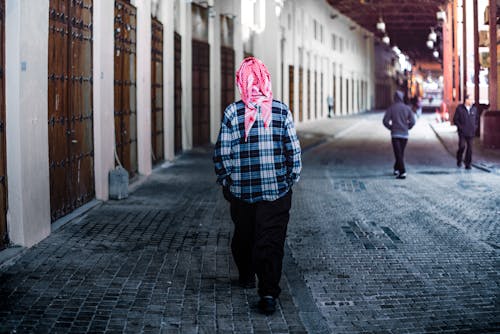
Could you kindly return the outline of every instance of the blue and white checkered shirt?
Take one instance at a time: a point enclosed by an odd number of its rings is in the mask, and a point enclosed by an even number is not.
[[[229,185],[232,195],[246,202],[252,203],[260,201],[273,201],[285,195],[295,183],[299,180],[301,168],[301,150],[294,126],[292,115],[287,106],[279,101],[273,100],[272,105],[272,119],[268,128],[264,127],[262,116],[259,107],[256,120],[249,132],[247,141],[245,141],[245,128],[244,124],[245,106],[242,101],[234,102],[226,108],[215,148],[213,159],[217,176],[217,182],[222,185]]]

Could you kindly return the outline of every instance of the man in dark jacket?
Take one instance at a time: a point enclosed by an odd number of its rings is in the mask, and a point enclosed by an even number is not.
[[[469,95],[465,95],[464,103],[457,106],[453,120],[455,125],[457,126],[458,134],[459,138],[457,156],[457,167],[461,167],[463,161],[464,161],[466,169],[471,169],[473,139],[477,128],[477,110],[470,99]],[[462,157],[465,149],[465,159]]]
[[[415,118],[411,108],[403,103],[404,94],[400,91],[396,91],[394,95],[394,102],[387,110],[384,116],[383,121],[384,126],[391,131],[392,143],[395,157],[394,174],[398,179],[406,179],[406,173],[404,161],[404,152],[409,136],[409,131],[415,124]]]

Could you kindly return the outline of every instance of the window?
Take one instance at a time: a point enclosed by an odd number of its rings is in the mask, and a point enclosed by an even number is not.
[[[332,44],[331,46],[332,50],[336,51],[334,50],[336,50],[337,36],[334,34],[332,34]]]
[[[320,25],[320,41],[322,44],[324,40],[323,37],[323,25]]]
[[[343,39],[341,38],[339,38],[339,52],[342,53],[343,51]]]

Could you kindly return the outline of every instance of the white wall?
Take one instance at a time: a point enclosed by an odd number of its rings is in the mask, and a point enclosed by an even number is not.
[[[6,83],[6,115],[7,153],[8,203],[7,221],[9,237],[14,244],[30,247],[50,234],[50,195],[48,149],[48,44],[49,0],[28,1],[8,0],[6,4]]]
[[[137,146],[138,170],[141,175],[150,175],[152,168],[151,106],[151,0],[136,0],[137,12],[137,47],[136,49],[137,69]]]
[[[94,154],[95,188],[96,198],[103,200],[107,200],[109,195],[109,186],[108,179],[109,171],[114,168],[115,164],[114,151],[115,140],[114,117],[114,5],[113,1],[95,1],[93,8],[93,75],[94,79],[93,86],[94,114],[93,118],[94,126]]]

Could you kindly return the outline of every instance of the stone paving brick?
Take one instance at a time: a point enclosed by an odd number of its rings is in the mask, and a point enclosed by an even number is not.
[[[288,333],[305,330],[288,288],[284,287],[282,294],[287,313],[285,318],[280,307],[275,315],[267,317],[259,314],[255,306],[258,299],[255,289],[245,291],[233,283],[237,278],[237,271],[232,260],[229,246],[232,228],[227,205],[215,183],[209,152],[186,154],[169,169],[160,169],[125,201],[110,201],[89,212],[83,219],[68,224],[31,249],[15,264],[0,271],[0,332],[93,333]]]

